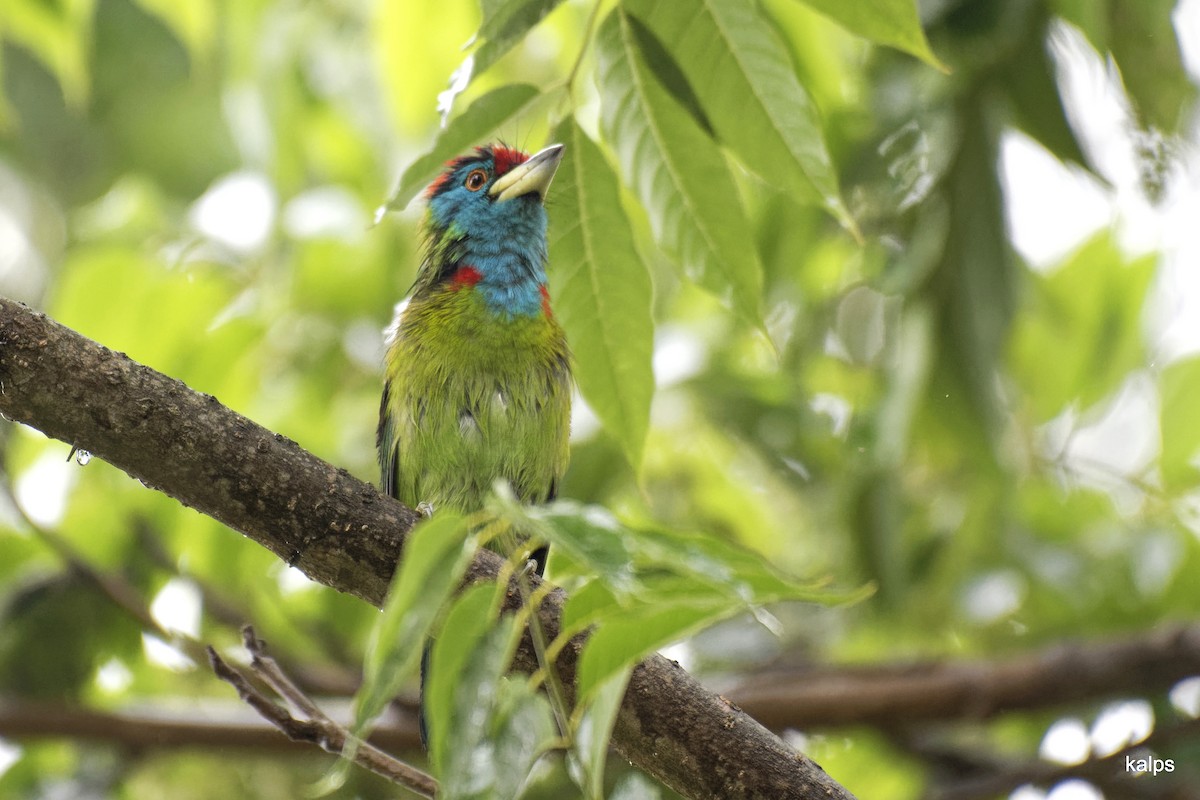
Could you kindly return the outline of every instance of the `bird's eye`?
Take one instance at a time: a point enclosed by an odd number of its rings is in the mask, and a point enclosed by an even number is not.
[[[465,181],[465,185],[467,189],[473,192],[479,191],[487,183],[487,174],[485,170],[481,169],[475,169],[468,174]]]

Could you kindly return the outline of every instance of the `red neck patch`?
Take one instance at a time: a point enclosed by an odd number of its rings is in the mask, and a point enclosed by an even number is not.
[[[544,284],[539,286],[539,291],[541,298],[541,308],[544,316],[552,319],[553,315],[551,308],[549,292]]]
[[[483,278],[479,270],[472,266],[465,265],[459,267],[451,276],[451,288],[456,291],[463,288],[472,288]]]

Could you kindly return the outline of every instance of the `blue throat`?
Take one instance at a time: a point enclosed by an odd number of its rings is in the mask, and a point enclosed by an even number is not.
[[[482,295],[489,310],[505,315],[520,316],[532,316],[540,313],[542,300],[540,290],[546,281],[543,263],[530,261],[527,256],[506,254],[486,259],[477,258],[471,263],[482,273],[482,278],[475,288]]]
[[[547,218],[541,203],[533,198],[519,198],[494,206],[464,207],[447,198],[438,198],[430,203],[435,219],[451,220],[449,235],[462,237],[453,253],[453,261],[476,269],[482,277],[473,289],[481,294],[489,310],[507,318],[537,316],[542,310],[541,289],[546,283],[547,242],[546,238]]]

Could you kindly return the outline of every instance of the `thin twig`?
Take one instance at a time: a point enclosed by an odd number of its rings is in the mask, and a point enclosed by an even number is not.
[[[243,701],[292,740],[311,743],[332,754],[340,756],[354,737],[343,727],[333,722],[285,676],[274,661],[265,655],[263,642],[258,640],[250,626],[246,626],[244,633],[252,654],[252,669],[259,678],[277,690],[284,688],[287,694],[281,693],[292,705],[306,714],[309,719],[297,719],[285,708],[263,694],[240,671],[226,663],[211,646],[206,649],[214,674],[234,687]],[[437,791],[437,783],[431,776],[365,742],[355,741],[353,762],[423,797],[434,798]]]
[[[258,638],[253,627],[247,624],[242,627],[243,643],[252,658],[251,667],[264,681],[282,697],[310,718],[326,722],[331,721],[319,708],[282,670],[274,659],[265,652],[266,642]]]

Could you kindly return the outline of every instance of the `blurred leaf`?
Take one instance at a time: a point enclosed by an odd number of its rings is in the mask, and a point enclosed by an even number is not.
[[[458,585],[476,550],[475,537],[469,535],[466,520],[461,516],[443,510],[431,518],[422,521],[411,532],[380,616],[367,645],[363,684],[356,695],[354,733],[361,734],[417,669],[429,630],[446,600]]]
[[[1050,0],[1050,10],[1081,30],[1094,48],[1102,53],[1109,49],[1108,0],[1101,2],[1094,0]]]
[[[1044,421],[1061,412],[1065,406],[1073,402],[1085,408],[1104,398],[1118,387],[1130,371],[1142,365],[1144,349],[1139,327],[1146,292],[1154,270],[1154,256],[1146,256],[1128,264],[1107,232],[1096,236],[1047,276],[1032,276],[1029,310],[1019,318],[1013,338],[1012,361],[1025,398],[1030,405],[1037,421]]]
[[[1049,43],[1044,36],[1025,36],[1017,43],[1017,52],[1004,62],[1006,75],[1001,79],[1013,100],[1013,110],[1020,128],[1038,141],[1061,161],[1075,163],[1089,169],[1086,158],[1068,121],[1061,96],[1058,91],[1057,72],[1049,54]],[[1036,29],[1042,34],[1046,31],[1044,24]]]
[[[161,19],[184,44],[193,60],[203,59],[211,52],[216,31],[216,5],[214,0],[135,0],[143,9]]]
[[[477,36],[484,42],[472,55],[474,75],[480,75],[519,42],[543,19],[560,4],[563,0],[481,0],[482,19]]]
[[[1140,0],[1136,2],[1117,1],[1108,3],[1111,53],[1120,70],[1124,86],[1135,107],[1144,126],[1173,135],[1187,119],[1196,97],[1196,88],[1186,74],[1172,19],[1177,0]]]
[[[1200,357],[1193,357],[1168,366],[1159,377],[1161,448],[1160,467],[1164,485],[1170,491],[1182,491],[1196,488],[1200,471],[1195,461],[1200,447],[1200,414],[1196,413],[1200,398]]]
[[[77,701],[87,696],[96,670],[105,659],[114,655],[130,657],[140,650],[140,630],[138,624],[104,598],[92,583],[75,573],[67,572],[5,588],[0,602],[0,690],[19,698]]]
[[[217,326],[213,325],[223,309],[234,298],[237,287],[229,271],[199,262],[175,270],[149,257],[142,249],[112,244],[90,247],[80,244],[73,249],[68,261],[69,270],[56,285],[53,312],[66,323],[115,350],[126,352],[133,358],[175,376],[201,390],[218,395],[225,402],[238,402],[237,390],[257,382],[261,373],[251,345],[263,332],[248,319]],[[136,316],[111,313],[114,303],[136,303],[141,312]]]
[[[876,418],[876,447],[874,458],[876,464],[889,470],[900,468],[908,454],[914,421],[927,390],[933,343],[932,323],[927,307],[914,303],[901,318],[895,337],[894,354],[887,366],[888,381],[885,395],[879,403]]]
[[[837,22],[850,32],[867,39],[897,48],[917,57],[929,65],[945,72],[947,69],[932,52],[922,29],[915,0],[858,0],[848,3],[841,0],[801,0],[806,4]]]
[[[471,146],[482,144],[495,129],[516,117],[541,95],[537,88],[527,84],[508,84],[500,87],[478,98],[461,114],[450,122],[440,133],[433,147],[406,168],[395,191],[385,204],[388,211],[402,210],[420,190],[434,178],[447,160],[460,154]]]
[[[848,230],[857,230],[841,199],[835,168],[826,149],[818,112],[794,71],[788,53],[758,7],[750,0],[698,0],[694,2],[657,3],[650,0],[634,0],[623,4],[635,20],[641,20],[666,47],[680,65],[720,140],[763,180],[797,198],[816,197]]]
[[[58,2],[43,2],[39,0],[6,0],[0,10],[0,34],[24,46],[54,75],[68,104],[75,106],[82,104],[87,98],[89,90],[88,58],[91,41],[91,29],[95,0],[62,0]]]
[[[754,326],[762,328],[761,306],[762,269],[736,187],[721,152],[677,100],[660,85],[643,60],[630,20],[620,8],[609,14],[597,35],[602,123],[620,162],[626,184],[633,187],[648,211],[655,239],[694,281],[705,287]]]
[[[5,72],[6,73],[3,42],[0,40],[0,132],[3,132],[15,123],[14,110],[4,89],[6,82]]]
[[[621,444],[624,454],[635,470],[640,464],[654,386],[652,366],[653,324],[651,317],[652,288],[649,275],[635,247],[633,230],[621,207],[619,183],[601,152],[574,121],[566,121],[557,129],[555,140],[566,144],[566,157],[555,184],[550,236],[550,268],[555,310],[565,329],[576,358],[575,376],[584,397],[610,434]]]
[[[979,439],[971,451],[989,461],[991,436],[1000,428],[1002,415],[995,380],[997,365],[1009,336],[1021,276],[1009,245],[998,173],[998,133],[985,96],[973,95],[960,101],[955,109],[959,126],[953,161],[943,180],[945,196],[950,208],[949,231],[936,272],[929,278],[930,290],[938,300],[940,360],[940,379],[950,384],[939,391],[965,394],[971,413],[970,423]]]
[[[148,173],[168,191],[193,199],[219,176],[243,165],[225,110],[227,102],[219,70],[197,70],[182,43],[160,21],[141,7],[128,2],[107,2],[95,19],[93,97],[87,121],[98,128],[90,133],[101,140],[102,157],[117,158],[131,171]]]
[[[372,71],[382,83],[386,110],[392,112],[391,124],[406,135],[424,138],[429,136],[435,102],[440,108],[447,76],[461,66],[465,45],[478,30],[478,0],[440,0],[436,3],[416,2],[389,2],[368,4],[371,14],[366,32],[371,41],[358,36],[360,51],[379,61]]]

